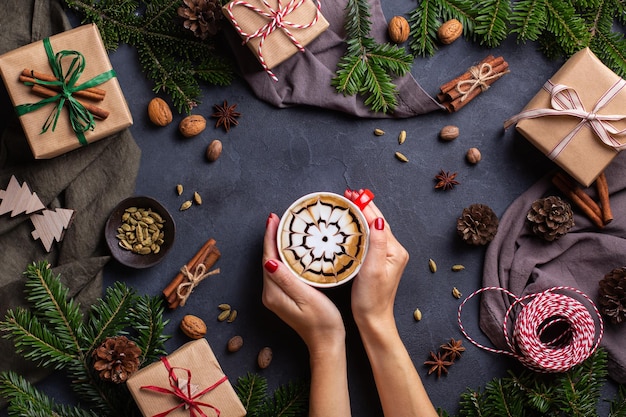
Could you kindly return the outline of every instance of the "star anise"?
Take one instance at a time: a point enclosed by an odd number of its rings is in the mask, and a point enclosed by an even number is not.
[[[440,170],[439,174],[434,177],[437,182],[435,186],[436,189],[448,190],[452,189],[456,185],[461,184],[455,180],[457,174],[456,172],[452,173],[448,171]]]
[[[452,339],[447,343],[440,346],[444,353],[444,357],[446,357],[453,361],[461,357],[461,355],[466,349],[462,345],[462,340],[457,340]]]
[[[448,372],[447,367],[452,366],[453,362],[446,359],[448,359],[447,355],[443,354],[440,352],[436,354],[431,351],[430,353],[431,359],[424,362],[425,365],[430,366],[428,373],[429,375],[436,371],[437,373],[437,378],[441,377],[442,372],[447,374]]]
[[[225,99],[222,106],[218,105],[214,105],[215,111],[211,116],[217,119],[215,127],[223,126],[228,133],[232,125],[238,125],[238,121],[237,118],[241,116],[241,113],[235,111],[237,104],[229,106]]]

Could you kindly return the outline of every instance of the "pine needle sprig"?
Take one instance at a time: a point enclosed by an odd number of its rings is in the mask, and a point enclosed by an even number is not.
[[[347,50],[338,63],[335,76],[331,82],[338,92],[346,96],[359,95],[365,98],[364,104],[375,112],[389,113],[393,111],[397,105],[397,88],[393,82],[392,76],[402,76],[409,72],[414,58],[402,48],[388,44],[379,44],[370,36],[371,22],[370,4],[365,0],[347,0],[345,23]]]
[[[611,404],[608,417],[626,417],[626,385],[620,385],[618,389],[617,397]]]
[[[211,38],[204,40],[190,36],[178,20],[177,9],[181,4],[180,0],[65,0],[66,5],[81,14],[83,24],[88,22],[97,24],[107,50],[115,50],[122,42],[135,47],[143,73],[154,83],[153,91],[169,94],[175,107],[180,112],[189,112],[200,103],[202,92],[199,81],[215,85],[225,86],[231,84],[233,77],[233,66],[231,61],[217,52],[216,43],[218,38]]]
[[[436,0],[426,0],[418,2],[418,6],[409,14],[408,20],[410,27],[410,34],[409,47],[414,56],[433,56],[437,48],[436,40],[437,38],[437,30],[440,24],[439,17],[441,9]]]
[[[509,33],[508,20],[511,13],[511,5],[510,0],[483,0],[475,2],[474,8],[482,11],[476,18],[476,25],[473,30],[480,40],[480,43],[492,48],[499,45],[506,38]]]
[[[307,413],[309,397],[308,392],[308,384],[298,381],[280,385],[272,394],[268,394],[268,384],[266,378],[257,374],[249,373],[244,376],[238,378],[235,388],[238,396],[247,412],[247,417],[296,417],[305,416]]]
[[[7,311],[5,320],[0,322],[0,331],[7,333],[2,336],[13,340],[17,350],[25,357],[39,362],[40,366],[64,371],[72,383],[72,388],[82,402],[86,404],[100,416],[116,416],[123,415],[130,417],[140,414],[125,384],[116,384],[102,379],[93,367],[92,352],[104,339],[122,334],[136,337],[138,345],[142,350],[143,360],[140,367],[157,355],[164,353],[164,343],[169,337],[162,334],[164,328],[162,299],[158,297],[140,297],[123,283],[117,283],[106,289],[105,297],[95,301],[86,320],[73,299],[67,298],[68,290],[61,282],[60,276],[54,276],[46,261],[31,265],[27,270],[26,298],[31,304],[30,310],[25,308],[17,308]],[[53,415],[72,417],[82,417],[91,414],[83,414],[80,409],[55,405],[51,413],[47,404],[53,404],[52,400],[45,399],[24,401],[25,396],[36,395],[26,381],[18,380],[9,374],[0,381],[0,389],[16,409],[28,410],[15,415]]]

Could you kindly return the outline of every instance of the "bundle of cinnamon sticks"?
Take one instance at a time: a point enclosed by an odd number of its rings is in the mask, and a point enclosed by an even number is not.
[[[61,87],[53,85],[40,83],[40,81],[58,81],[56,77],[52,75],[43,73],[26,68],[22,72],[19,77],[19,82],[28,83],[27,85],[32,85],[31,89],[32,93],[44,98],[53,97],[61,91]],[[83,90],[79,90],[73,93],[73,96],[79,97],[83,99],[77,101],[96,118],[103,120],[109,116],[109,112],[93,104],[86,102],[83,100],[98,101],[104,100],[107,91],[96,87],[91,87]]]
[[[209,238],[200,249],[164,289],[162,293],[167,302],[170,309],[174,309],[181,305],[182,300],[187,297],[194,288],[188,286],[189,282],[189,277],[183,270],[189,271],[192,274],[196,272],[201,264],[207,272],[214,266],[222,254],[217,247],[215,238]],[[219,268],[208,273],[209,274],[219,273]]]
[[[467,104],[502,76],[510,72],[508,63],[501,57],[496,57],[489,55],[476,65],[471,67],[465,72],[459,76],[441,86],[440,91],[437,95],[438,101],[446,108],[448,112],[454,112],[459,110]]]
[[[599,204],[594,201],[583,189],[578,186],[574,180],[563,172],[559,172],[553,176],[552,183],[574,204],[589,218],[596,227],[602,228],[613,220],[613,216],[609,199],[608,183],[604,172],[596,179],[596,186]]]

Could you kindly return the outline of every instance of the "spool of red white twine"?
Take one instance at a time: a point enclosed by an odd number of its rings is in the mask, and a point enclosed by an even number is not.
[[[564,372],[581,363],[595,352],[601,341],[604,329],[603,322],[597,307],[587,295],[575,288],[564,286],[556,286],[541,292],[518,297],[506,289],[498,287],[488,287],[482,288],[469,295],[460,305],[458,309],[457,320],[463,335],[472,343],[478,347],[491,352],[511,356],[517,359],[525,366],[538,372],[551,373]],[[500,291],[506,293],[513,301],[506,312],[503,323],[503,334],[509,350],[497,349],[480,344],[470,337],[462,324],[461,315],[463,307],[472,297],[487,291]],[[562,293],[571,292],[578,295],[580,300]],[[516,315],[509,330],[509,318]],[[581,301],[586,301],[587,305]]]

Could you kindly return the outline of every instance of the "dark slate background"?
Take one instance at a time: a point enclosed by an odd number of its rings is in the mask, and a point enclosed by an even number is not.
[[[451,45],[441,47],[433,57],[416,58],[411,72],[427,93],[435,95],[439,87],[488,55],[503,56],[509,63],[511,72],[457,113],[438,112],[403,120],[365,119],[317,108],[277,109],[257,99],[243,80],[224,88],[206,87],[201,105],[192,112],[209,117],[215,104],[236,104],[242,116],[229,133],[213,128],[214,118],[202,134],[185,140],[176,132],[183,115],[175,115],[173,123],[163,128],[154,127],[147,118],[147,104],[154,95],[151,82],[141,73],[135,49],[125,46],[109,54],[134,118],[132,132],[143,153],[135,194],[155,197],[173,213],[177,228],[175,245],[162,263],[147,270],[133,270],[112,261],[105,271],[106,286],[120,279],[144,294],[157,295],[209,237],[214,237],[223,255],[217,265],[222,273],[200,283],[185,306],[166,313],[166,333],[173,335],[166,348],[171,352],[188,340],[177,328],[186,313],[203,317],[208,326],[207,339],[232,382],[252,371],[267,378],[271,389],[287,382],[309,377],[307,349],[295,333],[261,304],[262,279],[261,258],[265,221],[270,212],[281,214],[292,201],[306,193],[323,190],[341,193],[347,188],[370,188],[396,236],[412,255],[396,298],[395,312],[400,333],[435,405],[456,414],[460,396],[468,387],[477,389],[517,365],[513,360],[480,349],[463,340],[467,350],[442,379],[428,374],[423,362],[449,338],[462,339],[455,316],[460,301],[450,295],[454,285],[466,296],[481,286],[484,249],[467,245],[456,235],[456,220],[463,208],[473,203],[487,204],[501,217],[509,204],[554,165],[512,129],[503,133],[503,120],[519,112],[563,62],[546,60],[533,43],[519,44],[513,39],[506,40],[499,48],[489,49],[461,38]],[[349,379],[354,417],[382,416],[368,361],[349,312],[349,285],[327,292],[343,312],[347,328]],[[435,191],[433,177],[441,169],[458,173],[459,186],[449,192]],[[480,342],[488,343],[478,328],[478,302],[469,304],[464,311],[464,325]],[[416,6],[412,0],[383,1],[385,16],[406,15]],[[54,376],[40,385],[62,401],[72,398]],[[217,322],[219,303],[229,303],[240,313],[234,323]],[[205,149],[214,138],[223,141],[223,153],[215,163],[206,162]],[[272,366],[261,371],[256,364],[256,353],[266,345],[274,351]],[[439,130],[448,123],[460,127],[460,138],[448,143],[438,139]],[[178,207],[196,191],[201,194],[204,203],[181,213]],[[470,146],[481,149],[483,160],[473,167],[465,161],[465,153]],[[245,340],[242,350],[233,354],[226,351],[227,339],[238,334]],[[396,139],[401,130],[407,130],[407,141],[400,146]],[[427,266],[429,257],[437,262],[438,271],[432,274]],[[416,323],[411,313],[419,307],[424,319]],[[393,157],[398,150],[410,160],[403,164]],[[452,264],[465,264],[465,271],[451,272]],[[606,415],[609,406],[601,402],[599,415]],[[178,197],[175,185],[181,183],[186,191]],[[387,133],[379,138],[372,133],[378,127]],[[605,389],[610,397],[615,390],[611,383]]]

